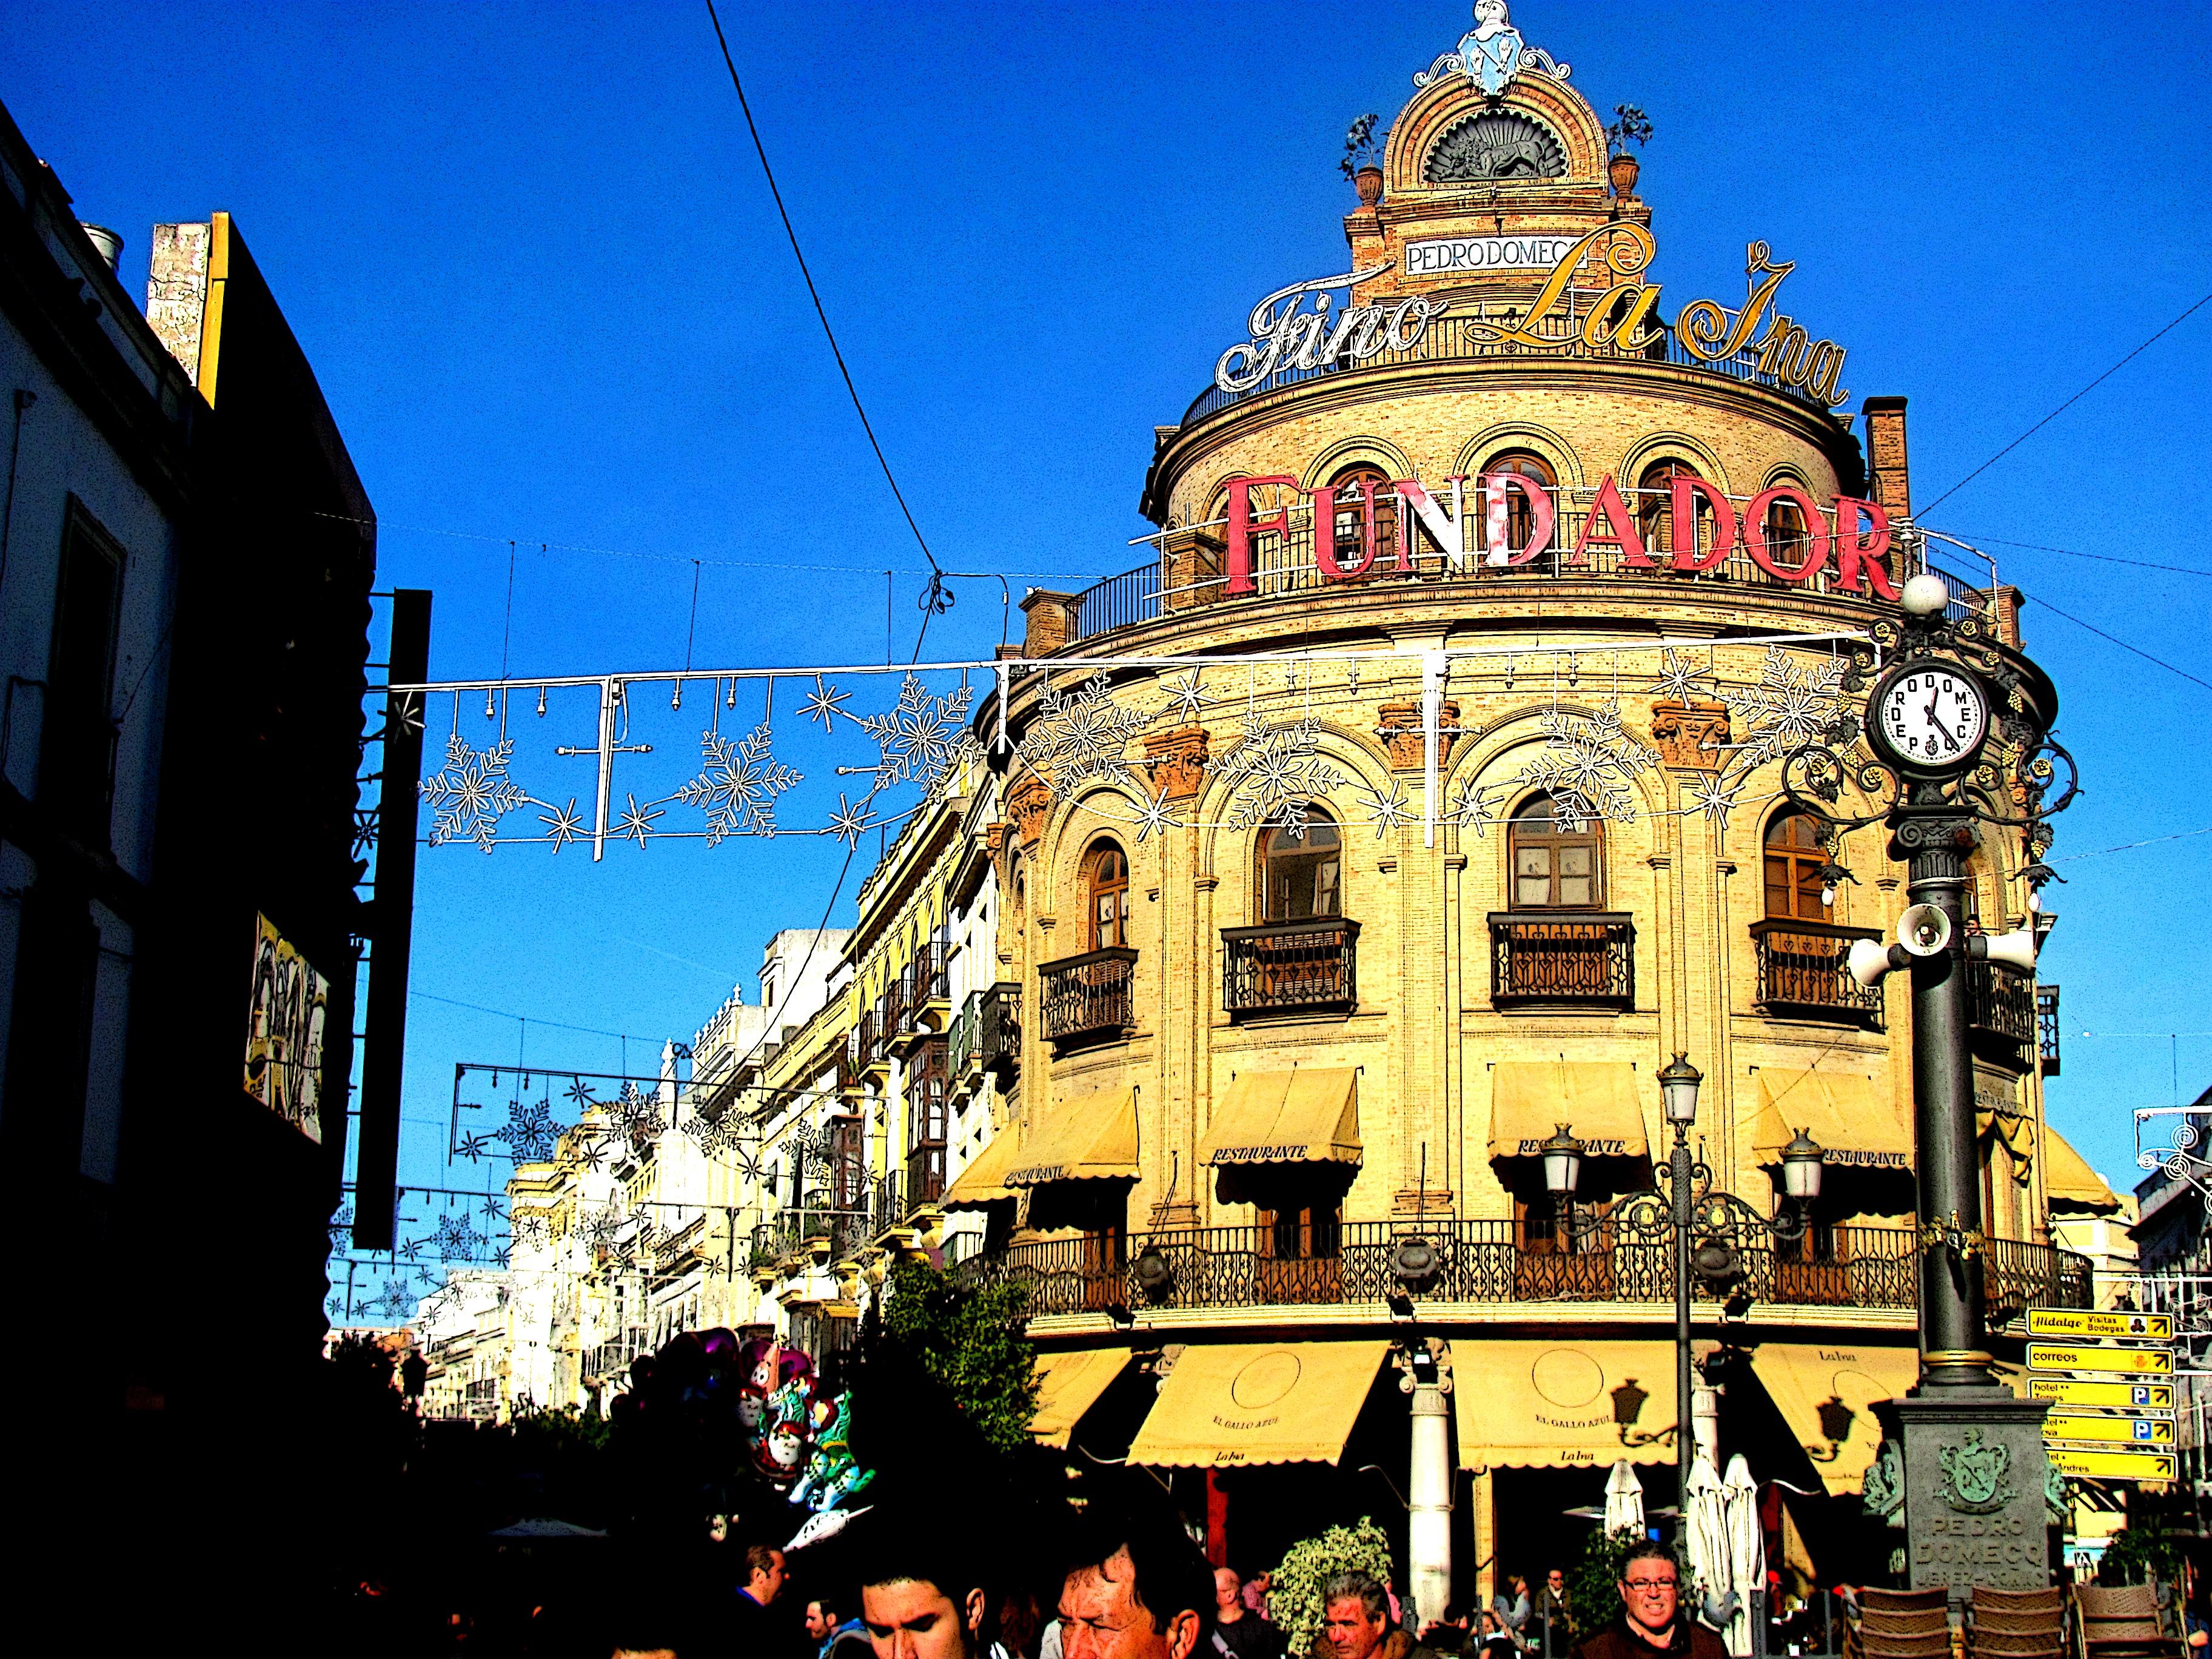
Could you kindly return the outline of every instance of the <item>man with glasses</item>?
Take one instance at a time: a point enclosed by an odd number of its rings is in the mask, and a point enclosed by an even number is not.
[[[1632,1547],[1624,1561],[1619,1589],[1622,1602],[1622,1616],[1582,1642],[1576,1650],[1576,1659],[1656,1659],[1662,1654],[1675,1659],[1729,1659],[1721,1638],[1680,1607],[1680,1575],[1674,1556],[1662,1546],[1647,1541]]]

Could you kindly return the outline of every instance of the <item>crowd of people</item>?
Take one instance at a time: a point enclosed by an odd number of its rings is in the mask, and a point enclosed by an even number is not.
[[[1416,1631],[1412,1611],[1387,1582],[1355,1571],[1337,1573],[1321,1586],[1322,1625],[1310,1647],[1294,1655],[1270,1611],[1265,1572],[1248,1583],[1230,1567],[1211,1567],[1173,1514],[1091,1504],[1052,1547],[1049,1574],[1027,1577],[1011,1563],[1037,1560],[1036,1548],[1010,1549],[984,1518],[940,1509],[878,1508],[862,1516],[830,1547],[747,1546],[736,1558],[744,1581],[680,1610],[641,1590],[610,1624],[605,1659],[1512,1659],[1549,1619],[1559,1640],[1554,1650],[1576,1659],[1725,1659],[1720,1638],[1681,1611],[1680,1565],[1659,1544],[1637,1545],[1622,1565],[1617,1615],[1569,1643],[1564,1577],[1554,1571],[1534,1594],[1516,1578],[1487,1609],[1454,1606]]]

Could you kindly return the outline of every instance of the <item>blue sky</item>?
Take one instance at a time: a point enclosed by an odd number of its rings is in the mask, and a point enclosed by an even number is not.
[[[702,5],[122,8],[13,0],[0,41],[0,97],[91,218],[123,232],[125,282],[142,293],[149,224],[231,210],[307,349],[381,517],[382,583],[435,589],[434,676],[639,669],[682,662],[698,578],[695,660],[727,664],[881,659],[888,567],[900,653],[911,650],[921,559],[867,452],[777,222]],[[1468,27],[1460,5],[746,7],[724,17],[779,179],[884,447],[942,562],[1051,586],[1127,568],[1152,426],[1177,420],[1255,299],[1288,281],[1342,268],[1340,133],[1364,110],[1392,117],[1419,70]],[[1794,315],[1848,346],[1851,393],[1908,396],[1917,499],[1929,501],[2212,289],[2198,89],[2212,35],[2204,9],[1530,4],[1513,16],[1599,107],[1640,103],[1657,130],[1643,159],[1668,301],[1738,295],[1748,239],[1799,263],[1785,295]],[[2051,1089],[2053,1120],[2118,1183],[2132,1177],[2128,1110],[2212,1084],[2211,835],[2094,857],[2102,848],[2212,826],[2212,695],[2031,604],[2029,646],[2057,678],[2089,793],[2063,821],[2047,975],[2065,985],[2066,1073]],[[613,1070],[623,1045],[549,1022],[632,1033],[631,1062],[708,1017],[775,927],[817,921],[841,858],[832,842],[617,848],[601,866],[535,849],[434,851],[421,866],[416,978],[424,992],[532,1016],[531,1059]],[[1996,553],[2005,580],[2209,681],[2212,579],[2035,550],[2015,543],[2212,571],[2201,511],[2212,310],[2209,305],[1944,504],[1930,520]],[[453,1061],[511,1057],[517,1023],[422,1000],[413,1007],[404,1179],[483,1184],[492,1171],[440,1166]],[[996,585],[964,584],[930,652],[987,655],[1000,626]]]

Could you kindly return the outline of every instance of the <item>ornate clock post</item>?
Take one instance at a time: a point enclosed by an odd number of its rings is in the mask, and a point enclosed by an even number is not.
[[[1843,752],[1858,734],[1855,720],[1790,757],[1785,776],[1791,799],[1825,821],[1830,846],[1837,831],[1881,821],[1890,829],[1892,856],[1908,862],[1910,901],[1893,946],[1860,945],[1850,968],[1866,983],[1896,969],[1911,972],[1916,1152],[1918,1183],[1920,1378],[1905,1397],[1875,1405],[1886,1438],[1864,1486],[1867,1505],[1905,1532],[1903,1572],[1911,1587],[2039,1587],[2048,1583],[2047,1522],[2050,1478],[2040,1432],[2045,1402],[2018,1399],[1996,1378],[1986,1346],[1984,1276],[1990,1268],[1974,1129],[1969,963],[1987,957],[1991,941],[1966,931],[1966,861],[1986,826],[2021,830],[2032,895],[2053,876],[2041,860],[2052,836],[2047,820],[2076,793],[2071,759],[2050,737],[2057,692],[2034,668],[2000,651],[1978,620],[1946,621],[1948,593],[1938,578],[1923,574],[1905,585],[1904,623],[1879,624],[1873,642],[1888,653],[1867,703],[1866,751]],[[1883,807],[1856,818],[1838,811],[1846,777]],[[1861,688],[1877,659],[1869,649],[1856,661],[1845,686]]]

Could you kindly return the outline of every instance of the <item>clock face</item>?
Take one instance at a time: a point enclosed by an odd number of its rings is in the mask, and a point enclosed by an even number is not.
[[[1874,734],[1883,748],[1899,761],[1934,770],[1966,763],[1979,746],[1986,731],[1987,707],[1979,684],[1966,672],[1942,667],[1929,667],[1894,673],[1882,684],[1874,711]]]

